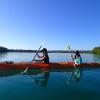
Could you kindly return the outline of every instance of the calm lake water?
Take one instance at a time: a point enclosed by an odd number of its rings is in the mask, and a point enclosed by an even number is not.
[[[23,71],[21,70],[0,70],[0,100],[100,100],[100,70],[99,68],[93,69],[78,69],[80,78],[79,76],[78,80],[73,76],[74,77],[70,77],[74,74],[71,73],[75,72],[75,71],[74,67],[73,69],[67,69],[63,70],[59,69],[45,70],[46,69],[41,70],[37,69],[29,70],[27,71],[29,72],[24,75],[22,75],[19,73]],[[34,53],[4,53],[0,54],[0,62],[5,61],[16,61],[14,62],[21,61],[31,61],[34,55]],[[50,53],[49,56],[50,56],[50,60],[51,62],[66,61],[70,61],[72,60],[70,56],[70,54],[62,53]],[[83,59],[83,62],[100,62],[100,55],[88,54],[81,54]]]

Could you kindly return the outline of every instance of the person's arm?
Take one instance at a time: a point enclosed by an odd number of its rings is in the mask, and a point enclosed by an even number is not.
[[[39,56],[38,54],[39,58],[43,58],[38,60],[36,59],[33,60],[35,61],[43,61],[45,58],[44,54],[43,56]]]
[[[35,58],[34,61],[44,61],[42,59],[36,60]]]
[[[45,55],[41,56],[37,53],[38,58],[43,58],[44,56]]]
[[[39,56],[38,52],[37,54],[38,58],[43,58],[40,60],[33,59],[32,61],[43,61],[44,56]]]

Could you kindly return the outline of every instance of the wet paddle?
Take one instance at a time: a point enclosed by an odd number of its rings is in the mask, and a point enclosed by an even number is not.
[[[72,54],[72,50],[69,44],[66,48],[67,49],[67,51],[68,49],[71,54],[71,56],[73,63],[75,69],[74,70],[76,69],[76,64],[75,66],[74,59]],[[74,71],[73,71],[70,77],[67,81],[67,84],[69,84],[74,74]]]
[[[71,57],[73,61],[74,64],[74,59],[72,53],[72,51],[70,45],[67,46],[67,47],[70,53],[71,53]]]
[[[29,65],[29,66],[27,66],[25,70],[22,72],[20,73],[22,74],[26,73],[30,65],[31,65],[32,61],[34,61],[35,58],[42,47],[44,43],[45,42],[42,42],[39,48],[33,58]]]

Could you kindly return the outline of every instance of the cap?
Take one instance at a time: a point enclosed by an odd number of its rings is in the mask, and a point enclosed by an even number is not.
[[[43,52],[47,52],[47,50],[48,49],[44,48],[41,50],[41,52],[45,51]]]

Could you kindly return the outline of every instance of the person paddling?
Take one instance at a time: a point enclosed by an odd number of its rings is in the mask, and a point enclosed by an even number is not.
[[[43,55],[41,56],[38,54],[37,53],[38,58],[42,58],[39,60],[34,59],[31,61],[41,61],[47,64],[49,64],[49,59],[48,52],[46,48],[43,48],[43,50],[39,51],[43,53]]]
[[[74,57],[71,53],[71,55],[74,65],[74,69],[70,77],[67,81],[67,83],[68,85],[70,81],[73,80],[77,82],[79,82],[80,79],[82,75],[82,72],[80,68],[76,66],[78,65],[78,66],[82,63],[82,59],[80,54],[78,50],[75,51],[75,55]]]
[[[82,59],[80,54],[78,50],[75,51],[74,61],[75,65],[78,65],[82,63]]]

